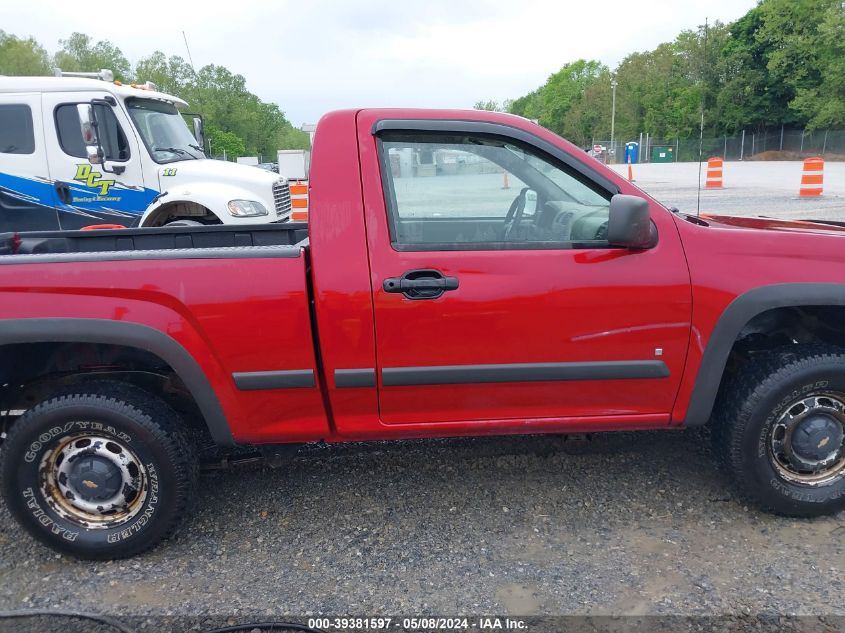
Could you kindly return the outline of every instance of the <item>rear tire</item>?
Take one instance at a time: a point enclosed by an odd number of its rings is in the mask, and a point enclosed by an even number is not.
[[[198,460],[182,429],[179,417],[167,404],[145,391],[124,383],[99,382],[74,387],[31,408],[14,424],[0,452],[0,486],[9,510],[30,534],[53,549],[84,559],[116,559],[140,554],[173,534],[186,511],[197,488]]]
[[[716,451],[729,473],[745,495],[763,509],[787,516],[811,517],[835,513],[845,509],[845,353],[834,348],[810,346],[790,348],[759,354],[723,387],[713,420],[713,437]]]

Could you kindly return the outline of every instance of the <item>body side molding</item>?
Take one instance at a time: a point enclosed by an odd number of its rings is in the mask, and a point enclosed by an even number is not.
[[[845,306],[845,284],[827,283],[785,283],[758,287],[736,297],[725,309],[712,331],[700,363],[684,421],[685,426],[693,427],[705,424],[710,418],[730,351],[742,328],[754,317],[770,309],[808,305]]]
[[[234,440],[220,402],[210,383],[199,365],[187,350],[175,340],[158,330],[142,324],[99,319],[55,317],[57,318],[43,318],[0,320],[0,344],[43,343],[47,342],[64,343],[92,343],[121,345],[151,352],[170,365],[187,387],[197,403],[214,441],[220,446],[235,446]]]
[[[357,368],[355,369],[336,369],[334,372],[334,381],[337,388],[376,387],[376,376],[375,369],[371,368]]]
[[[382,381],[385,386],[403,386],[449,384],[464,384],[592,380],[635,379],[665,378],[669,376],[669,369],[663,361],[655,360],[617,361],[507,364],[405,367],[382,368]]]
[[[238,389],[242,391],[299,388],[310,388],[316,386],[313,369],[301,370],[258,371],[254,372],[236,372],[231,375]]]

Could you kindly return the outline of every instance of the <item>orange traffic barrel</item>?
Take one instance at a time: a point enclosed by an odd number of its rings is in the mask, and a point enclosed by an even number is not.
[[[712,157],[708,159],[707,166],[707,172],[705,186],[707,188],[723,188],[723,159],[718,157]]]
[[[308,221],[308,184],[297,180],[295,183],[289,185],[291,200],[291,221]]]
[[[800,189],[799,192],[799,197],[818,197],[822,195],[823,191],[823,181],[824,159],[820,157],[811,157],[804,160]]]

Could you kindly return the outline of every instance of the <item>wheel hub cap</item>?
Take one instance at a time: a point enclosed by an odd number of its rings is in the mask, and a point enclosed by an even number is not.
[[[792,436],[792,448],[800,459],[810,462],[819,462],[824,461],[835,455],[843,439],[843,427],[837,420],[827,415],[811,415],[798,423]]]
[[[122,480],[120,468],[113,462],[97,455],[83,455],[74,461],[70,469],[70,474],[68,478],[69,488],[75,491],[80,498],[86,501],[104,501],[114,497],[121,488]]]

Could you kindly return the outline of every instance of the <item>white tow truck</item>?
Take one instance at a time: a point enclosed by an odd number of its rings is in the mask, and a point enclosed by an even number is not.
[[[203,150],[202,118],[193,116],[193,134],[180,111],[189,105],[177,97],[159,92],[153,83],[122,85],[107,69],[94,73],[64,73],[58,77],[0,77],[0,231],[75,229],[100,224],[131,226],[159,226],[176,224],[257,224],[290,220],[291,203],[288,182],[276,174],[253,167],[205,158]]]

